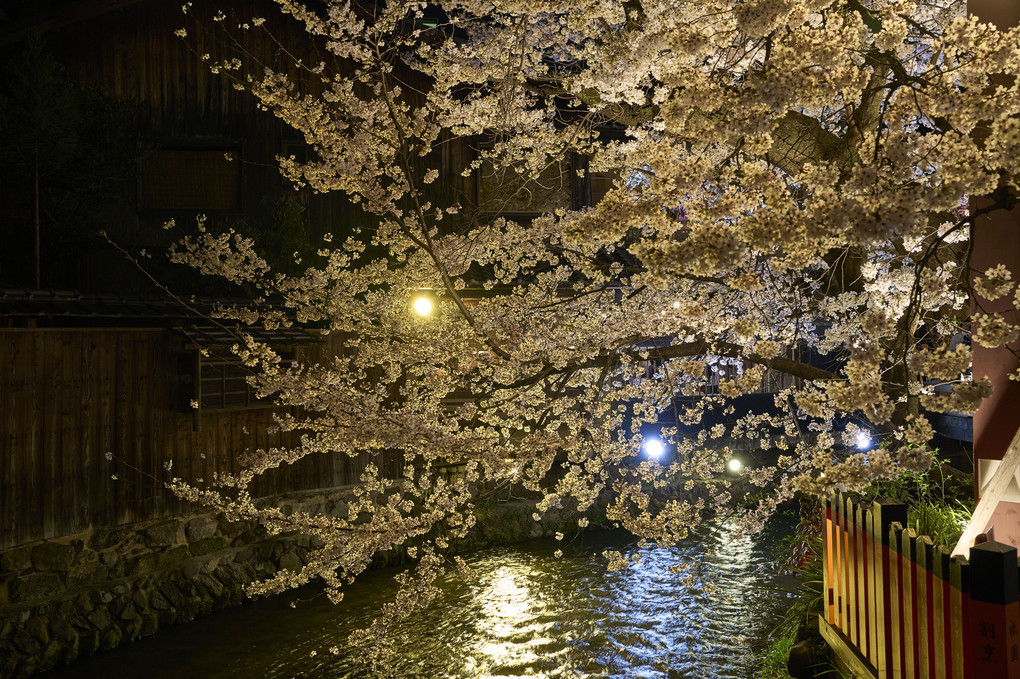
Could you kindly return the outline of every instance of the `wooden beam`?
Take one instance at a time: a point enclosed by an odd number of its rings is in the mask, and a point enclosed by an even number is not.
[[[891,551],[890,544],[890,526],[895,523],[899,525],[907,521],[907,505],[896,501],[883,498],[873,503],[871,512],[873,524],[871,530],[873,541],[871,581],[872,585],[874,612],[872,616],[874,632],[873,636],[875,649],[873,662],[881,679],[893,678],[892,655],[900,649],[892,643],[893,625],[892,607],[894,602],[892,591],[892,581],[894,573],[890,566]]]
[[[819,631],[830,647],[839,662],[858,679],[878,679],[875,668],[871,664],[847,638],[842,632],[828,624],[822,615],[818,616]]]
[[[918,666],[917,618],[916,573],[915,564],[917,543],[916,535],[912,529],[907,528],[900,534],[901,572],[901,600],[902,604],[901,635],[900,639],[903,650],[903,676],[909,679],[915,679],[919,677]]]
[[[1020,429],[1018,429],[1007,450],[980,497],[971,518],[959,540],[952,552],[952,556],[964,556],[973,545],[977,536],[982,533],[990,522],[1002,496],[1014,479],[1016,470],[1020,467]]]
[[[932,555],[934,579],[932,592],[933,596],[932,604],[934,625],[932,630],[934,642],[934,651],[932,662],[934,677],[950,677],[950,664],[947,658],[947,653],[952,647],[952,638],[949,632],[950,628],[950,556],[946,547],[936,546]]]
[[[846,630],[848,638],[853,645],[862,647],[866,644],[859,643],[860,639],[858,633],[861,608],[858,601],[857,590],[857,537],[854,519],[854,504],[850,498],[844,498],[845,517],[848,540],[847,557],[847,625]]]
[[[970,582],[970,567],[967,557],[957,557],[950,560],[950,625],[951,645],[949,651],[949,656],[951,660],[952,679],[968,679],[970,672],[968,660],[966,654],[969,650],[969,632],[967,628],[969,624]]]

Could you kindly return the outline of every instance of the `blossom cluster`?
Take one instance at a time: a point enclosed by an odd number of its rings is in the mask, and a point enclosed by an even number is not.
[[[1012,345],[1020,332],[1009,308],[968,309],[968,196],[991,195],[1020,175],[1020,79],[1020,43],[1020,29],[1000,30],[964,15],[963,3],[868,0],[652,0],[636,5],[615,0],[437,0],[442,19],[425,21],[420,2],[388,2],[371,13],[355,2],[278,3],[328,58],[274,70],[230,52],[206,61],[302,136],[313,150],[306,159],[278,158],[285,179],[318,192],[342,192],[364,209],[369,226],[340,224],[299,276],[274,272],[245,238],[203,229],[174,249],[173,258],[259,290],[253,305],[223,313],[258,328],[313,322],[329,337],[331,358],[289,367],[251,337],[237,343],[260,392],[295,410],[277,424],[301,436],[296,447],[249,451],[242,469],[217,477],[217,490],[178,488],[235,516],[316,535],[324,545],[302,571],[280,573],[258,589],[275,591],[321,577],[333,597],[381,551],[404,547],[418,562],[415,593],[402,594],[371,633],[378,638],[398,616],[428,603],[449,545],[472,529],[476,499],[508,486],[539,497],[537,512],[574,510],[579,527],[601,502],[610,520],[663,544],[681,539],[706,511],[741,512],[750,529],[795,493],[852,489],[926,465],[931,428],[920,409],[972,411],[991,391],[987,381],[969,379],[968,332],[981,347]],[[345,519],[283,514],[247,494],[258,475],[313,454],[405,461],[398,473],[369,464]],[[1008,300],[1015,283],[1006,267],[993,267],[973,282],[984,301]],[[726,465],[737,449],[774,451],[776,460],[734,479]],[[881,436],[889,445],[864,456],[843,435],[847,420]],[[642,431],[658,426],[673,455],[656,463],[642,459]],[[577,204],[568,193],[595,175],[611,184],[596,205]],[[760,389],[774,393],[773,407],[761,412],[738,410],[735,400]],[[427,317],[410,310],[423,289],[438,303]],[[275,20],[239,21],[238,32],[270,31]],[[449,165],[450,147],[469,151],[461,165]],[[937,392],[931,381],[954,382],[953,392]],[[611,568],[626,567],[626,558],[609,554]],[[990,129],[994,144],[971,133]]]

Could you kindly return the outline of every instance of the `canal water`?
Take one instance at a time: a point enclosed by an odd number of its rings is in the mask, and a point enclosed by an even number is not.
[[[480,551],[465,558],[478,574],[470,583],[453,576],[442,582],[443,595],[429,609],[405,621],[400,631],[404,636],[396,666],[383,676],[394,678],[569,677],[744,679],[756,676],[755,653],[762,649],[788,603],[789,580],[775,571],[776,548],[795,523],[792,517],[778,517],[756,538],[739,538],[725,522],[705,525],[677,548],[640,547],[623,531],[591,531],[563,541],[537,540],[509,547]],[[344,601],[335,607],[312,587],[218,613],[42,675],[45,679],[95,678],[198,679],[222,677],[269,679],[375,677],[343,643],[350,632],[369,623],[380,605],[394,595],[394,569],[368,573],[347,590]],[[637,565],[608,574],[601,553],[605,548],[642,556]],[[681,563],[690,564],[686,575],[676,575],[670,568]],[[338,645],[338,655],[327,650]]]

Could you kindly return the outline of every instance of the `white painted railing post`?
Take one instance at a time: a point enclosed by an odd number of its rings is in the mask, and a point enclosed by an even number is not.
[[[967,554],[979,534],[984,532],[991,520],[998,504],[1004,493],[1011,484],[1020,465],[1020,430],[1019,428],[1004,456],[983,491],[970,520],[959,540],[952,552],[952,556],[962,556]]]

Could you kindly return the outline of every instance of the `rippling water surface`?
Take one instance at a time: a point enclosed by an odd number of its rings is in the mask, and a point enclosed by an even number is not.
[[[737,539],[728,525],[707,525],[677,549],[639,548],[630,536],[617,531],[589,532],[564,545],[548,539],[479,552],[466,557],[478,575],[471,583],[451,577],[442,583],[443,594],[431,608],[410,618],[400,630],[407,635],[395,669],[384,676],[415,678],[522,677],[749,678],[755,676],[754,650],[760,649],[783,607],[785,581],[773,571],[775,545],[791,529],[792,521],[777,521],[757,539]],[[348,633],[370,622],[379,606],[394,594],[393,570],[369,573],[348,590],[343,603],[335,607],[311,589],[233,609],[180,626],[46,675],[48,679],[59,677],[143,677],[155,679],[198,679],[202,677],[375,677],[342,647]],[[600,553],[607,548],[642,557],[637,565],[609,574]],[[673,565],[690,563],[689,578],[670,572]],[[329,654],[328,647],[340,645],[340,655]],[[563,548],[563,558],[553,556],[558,546]]]

